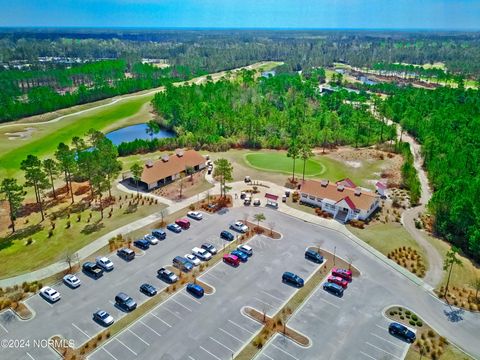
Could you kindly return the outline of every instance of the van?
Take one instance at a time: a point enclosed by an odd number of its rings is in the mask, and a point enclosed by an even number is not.
[[[117,255],[127,261],[133,260],[135,257],[135,253],[132,249],[126,248],[122,248],[117,251]]]
[[[184,230],[185,230],[189,229],[190,225],[190,221],[188,219],[184,218],[180,219],[178,219],[174,222],[179,226]]]
[[[162,229],[154,229],[151,234],[159,240],[164,240],[166,237],[166,232]]]
[[[185,258],[180,256],[176,256],[173,260],[173,266],[185,272],[191,271],[193,268],[193,264]]]

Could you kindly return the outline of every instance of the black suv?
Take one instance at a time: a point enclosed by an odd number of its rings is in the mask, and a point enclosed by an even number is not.
[[[308,249],[305,253],[305,259],[307,259],[319,264],[323,263],[324,259],[322,255],[321,256],[318,252]]]
[[[117,255],[127,261],[133,260],[135,257],[135,253],[132,249],[126,248],[122,248],[117,251]]]
[[[136,302],[131,297],[126,294],[122,292],[121,292],[116,295],[115,300],[116,305],[126,311],[133,311],[137,306]]]
[[[282,276],[282,280],[284,283],[288,283],[293,285],[297,287],[303,287],[304,283],[304,280],[300,277],[297,275],[290,272],[285,272]]]
[[[82,269],[85,274],[95,279],[97,279],[103,276],[103,270],[95,263],[91,262],[87,262],[82,265]]]
[[[150,245],[150,244],[147,240],[143,239],[139,239],[139,240],[134,241],[134,245],[139,248],[143,250],[145,250],[149,249]]]
[[[402,339],[403,340],[409,343],[413,343],[416,339],[416,336],[414,332],[410,330],[405,326],[399,323],[394,322],[389,325],[389,333],[392,335]]]

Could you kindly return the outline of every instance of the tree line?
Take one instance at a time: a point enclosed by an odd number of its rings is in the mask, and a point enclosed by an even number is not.
[[[106,192],[111,199],[111,189],[122,168],[117,158],[118,154],[116,147],[103,133],[92,129],[83,138],[73,137],[71,146],[63,143],[59,144],[53,158],[40,159],[34,155],[29,155],[21,163],[20,168],[24,171],[25,183],[20,185],[16,178],[4,178],[0,184],[0,192],[8,203],[12,231],[15,232],[15,220],[22,208],[26,193],[25,188],[32,188],[35,195],[35,201],[37,209],[40,213],[42,222],[45,218],[46,193],[50,191],[52,199],[57,199],[58,191],[54,184],[57,178],[63,177],[67,193],[70,197],[72,204],[75,203],[73,181],[88,181],[91,200],[97,199],[102,219],[104,207],[103,199]]]
[[[478,261],[480,257],[480,206],[478,202],[480,194],[480,91],[471,89],[467,90],[460,86],[459,88],[442,87],[435,90],[428,90],[411,87],[399,88],[379,106],[380,111],[387,117],[398,123],[421,143],[429,179],[434,191],[428,206],[435,219],[434,228],[435,232],[470,255]]]

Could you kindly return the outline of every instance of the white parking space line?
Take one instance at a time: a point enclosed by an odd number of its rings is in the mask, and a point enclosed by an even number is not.
[[[377,359],[361,351],[360,350],[360,354],[364,355],[364,356],[369,358],[373,360],[377,360]]]
[[[173,326],[171,325],[156,315],[153,312],[150,314],[160,321],[170,328]]]
[[[72,325],[74,327],[84,335],[88,338],[86,339],[90,339],[90,337],[86,332],[81,329],[76,325],[73,322]]]
[[[206,273],[202,276],[208,275],[214,278],[219,281],[223,281],[225,280],[215,275],[212,274],[214,273],[208,272]]]
[[[158,336],[161,337],[162,335],[152,328],[146,324],[141,320],[138,321],[144,326],[150,330]]]
[[[378,328],[383,330],[384,332],[386,330],[385,326],[380,326],[382,325],[375,324],[376,328],[377,326]]]
[[[192,310],[190,308],[179,302],[173,298],[171,298],[172,301],[179,305],[187,310],[187,311],[192,312]]]
[[[178,292],[181,294],[186,298],[195,302],[196,303],[201,305],[202,303],[191,296],[188,295],[183,292]]]
[[[261,303],[266,305],[273,309],[274,309],[274,305],[271,304],[260,299],[256,297],[254,297],[252,298],[260,302]]]
[[[115,305],[115,302],[114,302],[111,300],[107,301],[112,305],[116,306]]]
[[[8,331],[1,323],[0,326],[7,334],[8,332]]]
[[[183,318],[179,315],[169,309],[165,307],[164,310],[165,310],[174,316],[181,320],[183,320]]]
[[[284,301],[284,299],[281,299],[263,290],[260,291],[267,295],[277,300],[278,302],[279,300],[282,304]]]
[[[294,359],[296,360],[300,360],[294,356],[281,348],[276,345],[272,343],[271,345],[282,352]]]
[[[126,348],[132,353],[136,356],[137,356],[139,355],[135,352],[129,347],[116,337],[115,336],[115,340],[125,347]]]
[[[113,359],[118,360],[117,358],[106,349],[104,348],[106,347],[102,347],[102,348],[107,354],[113,358]]]
[[[320,298],[320,300],[338,309],[340,309],[340,306],[337,305],[329,301],[322,298]]]
[[[130,329],[128,329],[129,332],[136,337],[141,341],[148,346],[150,346],[150,344],[144,340]]]
[[[383,349],[368,342],[365,343],[370,346],[387,354],[392,356],[397,359],[402,360],[402,358],[395,355]]]
[[[240,342],[241,343],[245,342],[232,334],[221,328],[219,328],[219,330],[228,335],[234,339]]]
[[[249,333],[249,334],[253,334],[255,332],[249,331],[251,330],[246,329],[243,327],[235,323],[229,319],[228,321],[232,324],[245,331]]]
[[[275,359],[269,356],[264,353],[261,353],[261,356],[263,356],[271,360],[275,360]]]
[[[397,347],[398,348],[403,350],[403,346],[401,346],[378,335],[373,333],[369,333],[372,335],[378,338],[379,339],[380,339],[389,343]]]
[[[187,357],[191,360],[197,360],[191,356],[189,356]]]
[[[203,347],[201,345],[200,348],[213,357],[218,360],[222,360],[222,359],[212,353]]]
[[[30,359],[35,360],[35,359],[32,355],[27,352],[26,353],[29,357]]]
[[[212,337],[209,337],[210,339],[219,345],[223,347],[232,353],[234,353],[236,352],[219,341]]]

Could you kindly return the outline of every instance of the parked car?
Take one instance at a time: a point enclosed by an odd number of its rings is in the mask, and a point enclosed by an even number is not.
[[[200,285],[192,283],[189,283],[187,286],[186,290],[190,293],[197,297],[202,297],[204,294],[204,290]]]
[[[200,264],[201,262],[199,258],[196,256],[192,254],[187,254],[186,253],[185,258],[189,261],[195,266],[201,265]]]
[[[63,277],[63,282],[68,286],[72,288],[78,288],[81,284],[80,278],[79,280],[78,277],[72,274],[68,274]]]
[[[250,183],[251,181],[251,177],[249,176],[245,176],[244,181],[246,183]]]
[[[290,196],[291,191],[289,190],[285,190],[285,196],[288,197]]]
[[[40,295],[50,302],[56,302],[60,300],[61,296],[59,292],[54,289],[50,287],[47,286],[40,289]]]
[[[235,255],[230,254],[227,254],[223,255],[223,262],[235,267],[238,266],[239,266],[240,262],[239,258]]]
[[[151,234],[159,240],[164,240],[166,237],[166,232],[162,229],[154,229]]]
[[[151,234],[147,234],[145,235],[144,236],[144,240],[148,241],[150,245],[154,245],[158,244],[159,241],[160,240]]]
[[[231,255],[233,255],[237,257],[241,262],[246,262],[248,259],[248,255],[243,252],[239,250],[235,250],[231,252]]]
[[[122,248],[118,250],[117,251],[117,255],[127,261],[133,260],[135,257],[135,253],[132,249],[126,248]]]
[[[342,296],[344,291],[342,287],[341,286],[334,283],[329,282],[325,282],[323,285],[323,289],[340,297]]]
[[[246,198],[247,194],[247,193],[242,191],[240,194],[240,199],[242,199],[242,200]]]
[[[230,225],[230,228],[238,232],[242,233],[246,233],[248,230],[248,226],[244,224],[240,221],[238,221]]]
[[[187,218],[176,219],[175,224],[176,224],[182,228],[184,230],[186,230],[190,228],[190,222]]]
[[[150,245],[150,244],[147,240],[143,239],[139,239],[134,241],[134,245],[139,248],[145,250],[149,249]]]
[[[348,285],[348,282],[344,279],[340,277],[336,276],[329,276],[327,279],[328,282],[333,283],[334,283],[341,286],[344,290]]]
[[[203,218],[203,214],[201,212],[197,211],[189,211],[187,214],[187,216],[193,219],[198,220],[202,220]]]
[[[248,245],[244,244],[237,246],[237,250],[239,250],[243,252],[249,256],[252,256],[253,254],[253,248]]]
[[[140,286],[140,291],[145,294],[149,296],[153,296],[157,294],[157,290],[156,289],[153,285],[146,283],[145,283]]]
[[[201,246],[202,249],[206,250],[212,254],[213,255],[217,254],[217,250],[212,244],[208,243],[203,243]]]
[[[114,269],[114,265],[112,261],[109,258],[105,257],[97,257],[96,260],[96,264],[104,270],[106,271],[110,271]]]
[[[282,276],[282,280],[284,283],[288,283],[293,285],[297,287],[303,287],[304,283],[304,281],[302,278],[295,274],[290,272],[285,272]]]
[[[178,280],[178,278],[176,274],[171,271],[164,268],[160,268],[157,272],[158,277],[164,281],[171,284],[177,282]]]
[[[131,297],[126,294],[122,292],[121,292],[116,295],[115,300],[116,305],[123,309],[125,311],[133,311],[137,306],[136,302]]]
[[[278,209],[279,205],[278,202],[270,200],[267,200],[266,206],[270,207],[274,209]]]
[[[244,199],[244,204],[245,206],[249,206],[251,203],[251,197],[247,195]]]
[[[256,198],[253,200],[253,205],[256,206],[260,206],[261,204],[261,203],[260,199]]]
[[[229,241],[233,241],[235,238],[233,234],[230,232],[225,230],[221,232],[220,235],[221,238],[226,240]]]
[[[82,269],[85,274],[95,279],[97,279],[103,276],[103,271],[96,263],[90,262],[86,262],[82,265]]]
[[[103,326],[109,326],[114,323],[114,319],[113,318],[110,314],[103,310],[97,310],[93,315],[93,319],[98,323]]]
[[[180,233],[182,230],[182,228],[178,225],[174,223],[167,225],[167,229],[171,231],[176,233]]]
[[[190,262],[185,258],[180,256],[176,256],[173,260],[173,266],[183,271],[187,272],[192,270],[193,268],[193,266],[191,262]]]
[[[338,268],[333,268],[332,271],[332,275],[341,277],[342,278],[348,281],[351,281],[352,279],[352,274],[351,270]]]
[[[284,195],[282,197],[282,202],[285,203],[286,203],[287,199],[287,197],[288,196]]]
[[[322,255],[321,255],[316,251],[311,249],[307,249],[305,253],[305,259],[307,259],[319,264],[323,263],[324,259]]]
[[[212,257],[211,253],[210,253],[206,250],[202,248],[194,247],[192,250],[192,254],[196,256],[201,259],[201,260],[206,261],[210,260]]]
[[[416,339],[416,336],[414,332],[409,329],[405,326],[399,323],[394,322],[389,325],[389,333],[392,335],[402,339],[403,340],[409,343],[413,343]]]

